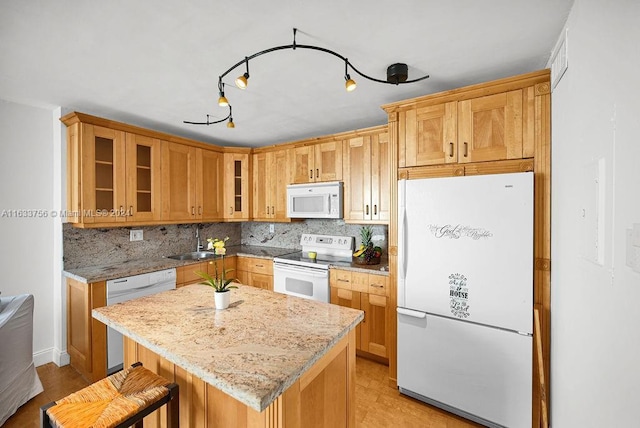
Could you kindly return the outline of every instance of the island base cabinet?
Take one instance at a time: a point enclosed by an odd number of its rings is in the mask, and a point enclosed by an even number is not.
[[[172,363],[129,338],[125,336],[124,355],[125,366],[140,360],[147,369],[179,384],[180,426],[189,427],[239,427],[260,428],[355,427],[355,330],[352,330],[344,337],[262,412],[257,411],[211,385],[184,369]],[[166,427],[166,412],[160,411],[147,416],[144,421],[145,427]]]

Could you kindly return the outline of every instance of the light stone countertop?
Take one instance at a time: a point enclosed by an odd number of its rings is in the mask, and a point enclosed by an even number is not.
[[[79,268],[64,270],[64,275],[82,282],[89,283],[121,278],[198,263],[203,260],[176,260],[165,257],[151,257],[142,259],[137,259],[114,263],[96,265]],[[227,256],[240,256],[260,258],[271,260],[275,257],[299,251],[294,249],[273,247],[240,245],[227,247]],[[387,257],[383,256],[382,263],[378,265],[361,265],[345,262],[333,262],[331,267],[381,275],[389,275]]]
[[[364,318],[362,311],[299,298],[243,285],[231,291],[231,304],[227,310],[215,310],[214,305],[214,292],[212,288],[197,284],[93,310],[93,317],[259,412],[267,407]]]
[[[151,258],[137,259],[114,263],[104,264],[99,264],[80,268],[64,270],[64,274],[79,281],[89,283],[126,277],[198,263],[204,260],[176,260],[165,257],[149,257]],[[271,260],[275,257],[294,252],[298,250],[285,248],[241,245],[227,247],[227,256],[241,256],[262,258]]]

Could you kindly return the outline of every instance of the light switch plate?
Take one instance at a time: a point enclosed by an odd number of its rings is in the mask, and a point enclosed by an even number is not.
[[[130,241],[142,241],[143,239],[143,230],[130,230]]]

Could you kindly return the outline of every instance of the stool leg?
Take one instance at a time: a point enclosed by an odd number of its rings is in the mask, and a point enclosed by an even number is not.
[[[179,428],[180,424],[179,409],[179,388],[178,384],[171,384],[169,388],[170,401],[166,404],[167,410],[167,424],[168,428]]]
[[[51,424],[51,421],[47,412],[47,408],[48,409],[54,405],[55,405],[55,402],[50,402],[40,408],[40,420],[41,424],[40,424],[42,428],[53,428]]]

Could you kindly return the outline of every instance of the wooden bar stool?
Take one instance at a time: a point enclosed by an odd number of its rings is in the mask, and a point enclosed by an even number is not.
[[[52,402],[41,407],[41,427],[76,428],[100,427],[105,428],[125,428],[133,425],[137,428],[143,428],[143,418],[167,403],[167,424],[169,428],[179,428],[179,389],[177,384],[172,383],[143,367],[141,363],[135,363],[130,367],[115,373],[59,400]]]

